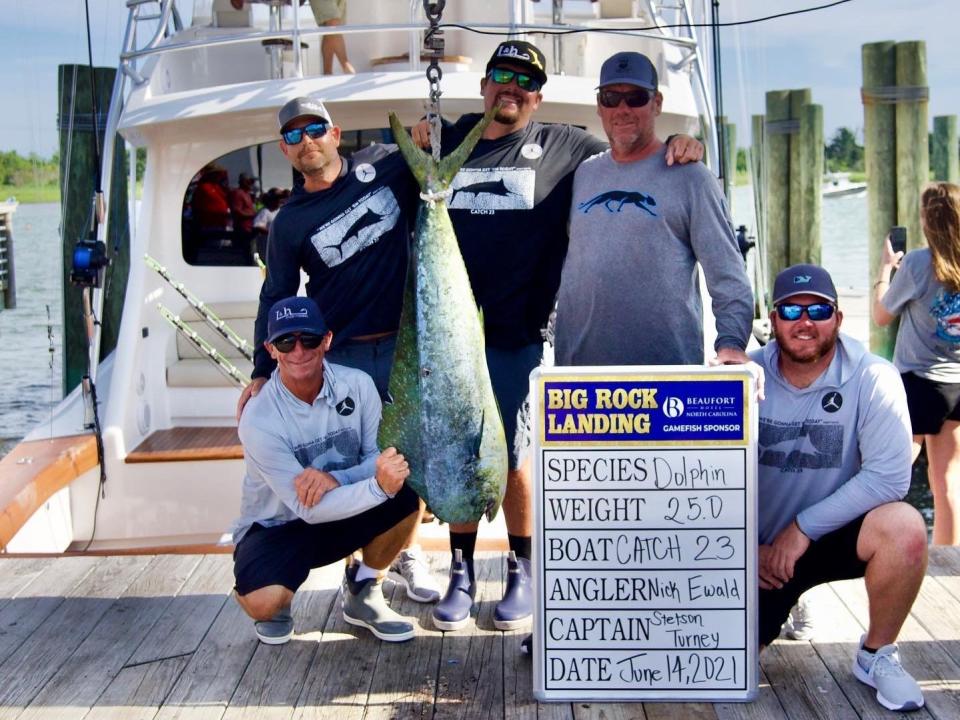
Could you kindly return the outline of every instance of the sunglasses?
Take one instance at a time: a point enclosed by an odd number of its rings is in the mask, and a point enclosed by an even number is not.
[[[639,89],[625,92],[602,89],[598,91],[597,98],[598,103],[605,108],[616,108],[620,105],[621,101],[626,101],[627,106],[631,108],[638,108],[643,107],[649,103],[653,95],[651,92],[645,89]]]
[[[808,317],[811,321],[825,321],[830,319],[834,316],[835,307],[828,303],[814,303],[809,305],[793,304],[781,304],[776,306],[776,310],[779,318],[786,321],[796,321],[800,319],[805,311]]]
[[[294,350],[298,340],[305,350],[312,350],[318,348],[322,343],[324,339],[324,335],[319,335],[306,333],[298,334],[291,333],[280,337],[273,341],[272,344],[279,352],[285,354]]]
[[[311,139],[318,139],[325,135],[329,128],[327,122],[315,122],[299,128],[281,131],[281,135],[284,141],[288,145],[298,145],[302,140],[305,132]]]
[[[528,74],[522,73],[516,71],[498,68],[493,68],[488,72],[487,76],[498,84],[508,84],[514,79],[518,87],[526,91],[535,92],[541,89],[542,83],[537,79]]]

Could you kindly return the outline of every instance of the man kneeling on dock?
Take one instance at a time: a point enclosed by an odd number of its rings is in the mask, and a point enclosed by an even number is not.
[[[333,338],[314,300],[294,296],[275,303],[269,311],[266,347],[278,366],[258,395],[252,398],[238,423],[246,466],[240,518],[233,527],[236,598],[254,622],[258,639],[267,644],[282,644],[293,635],[291,604],[294,594],[311,570],[337,561],[362,548],[363,562],[348,566],[341,591],[344,621],[368,629],[378,638],[396,643],[414,637],[414,625],[388,608],[381,590],[381,576],[404,544],[418,518],[418,496],[403,482],[410,473],[406,460],[391,447],[379,454],[376,443],[382,403],[372,380],[365,372],[323,361]]]
[[[762,648],[775,640],[791,608],[805,590],[822,583],[864,576],[869,602],[869,627],[852,662],[856,679],[876,689],[878,702],[890,710],[913,710],[925,703],[917,682],[902,668],[895,641],[920,587],[926,567],[926,529],[919,512],[902,501],[911,479],[911,430],[905,393],[895,366],[870,353],[850,337],[838,334],[843,315],[837,308],[837,294],[829,273],[816,265],[795,265],[778,274],[774,287],[774,311],[770,316],[776,340],[750,356],[763,366],[767,380],[759,417],[759,641]]]

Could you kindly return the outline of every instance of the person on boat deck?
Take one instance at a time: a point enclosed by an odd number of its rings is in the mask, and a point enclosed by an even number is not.
[[[191,206],[195,223],[200,230],[221,232],[232,228],[232,219],[227,188],[228,176],[226,169],[216,164],[210,164],[201,171],[201,175],[193,194],[191,202]]]
[[[272,304],[299,291],[301,268],[308,274],[307,295],[317,302],[335,336],[328,358],[335,363],[364,371],[372,377],[382,400],[386,400],[402,304],[402,292],[409,260],[408,245],[417,207],[418,189],[400,153],[380,144],[363,148],[348,159],[339,155],[340,131],[321,102],[301,96],[288,101],[278,113],[282,152],[305,179],[277,214],[271,226],[266,252],[266,275],[263,282],[256,322],[253,379],[238,401],[238,418],[248,398],[257,393],[276,365],[262,344],[266,337],[268,311]],[[440,586],[430,573],[416,545],[416,524],[390,571],[390,578],[406,585],[407,595],[417,602],[435,602],[440,596]]]
[[[910,710],[922,707],[924,700],[917,682],[902,668],[895,642],[920,587],[928,558],[925,524],[917,510],[902,501],[911,480],[911,431],[906,395],[897,369],[840,331],[843,316],[837,306],[837,293],[829,273],[817,265],[795,265],[781,272],[774,282],[771,321],[775,341],[749,355],[763,366],[767,380],[764,399],[759,403],[758,523],[759,529],[759,642],[762,649],[776,638],[791,608],[805,590],[825,582],[864,576],[869,603],[869,625],[851,666],[856,679],[876,689],[878,702],[890,710]]]
[[[669,155],[654,132],[663,104],[656,69],[644,54],[620,51],[602,64],[597,96],[597,111],[610,142],[610,149],[583,162],[574,176],[572,204],[569,208],[570,242],[559,286],[555,332],[556,365],[635,365],[704,364],[703,319],[697,263],[702,267],[713,304],[717,333],[713,364],[747,363],[745,351],[753,324],[753,295],[723,195],[715,176],[700,162],[669,170]]]
[[[960,336],[957,321],[960,304],[960,186],[940,181],[925,188],[921,196],[921,225],[928,245],[906,253],[894,253],[889,237],[885,242],[878,280],[874,284],[873,318],[878,325],[886,326],[900,315],[893,360],[900,372],[906,390],[913,434],[913,459],[917,457],[925,443],[928,463],[928,477],[934,500],[933,544],[960,545]]]
[[[494,624],[501,629],[514,629],[530,624],[533,600],[530,570],[532,523],[532,488],[529,466],[521,463],[518,454],[517,416],[528,393],[530,371],[541,363],[544,330],[553,307],[567,245],[567,223],[573,174],[580,162],[607,148],[605,143],[579,128],[561,124],[542,124],[531,119],[542,102],[541,89],[547,80],[545,55],[532,43],[508,39],[494,49],[480,83],[484,112],[498,105],[499,110],[453,182],[448,208],[476,299],[483,312],[488,370],[503,420],[510,454],[507,488],[503,504],[509,546],[507,583],[502,600],[494,608]],[[441,630],[455,630],[469,623],[476,589],[473,562],[478,524],[450,524],[451,550],[462,552],[462,564],[453,563],[447,591],[432,613],[433,624]],[[443,128],[441,142],[444,154],[452,152],[481,116],[472,112]],[[702,156],[703,146],[691,137],[677,136],[670,141],[669,162],[697,162]],[[413,140],[422,147],[429,146],[429,129],[425,120],[412,129]]]
[[[244,238],[251,237],[253,230],[253,221],[257,211],[255,206],[253,193],[257,180],[245,173],[240,173],[237,187],[230,190],[229,195],[230,210],[233,218],[235,231]]]
[[[282,644],[293,635],[291,600],[311,569],[331,564],[362,548],[362,563],[351,562],[343,580],[343,614],[345,622],[365,628],[382,640],[398,642],[414,637],[414,624],[389,609],[383,596],[380,577],[399,551],[419,518],[418,497],[404,482],[409,473],[407,462],[393,447],[378,452],[376,441],[382,405],[372,379],[364,372],[327,362],[325,356],[333,337],[316,303],[307,297],[291,297],[275,303],[270,309],[265,347],[278,365],[257,396],[251,399],[240,420],[238,430],[246,461],[240,517],[233,526],[236,597],[243,610],[254,620],[257,637],[267,644]],[[300,490],[308,480],[311,488],[304,498]]]

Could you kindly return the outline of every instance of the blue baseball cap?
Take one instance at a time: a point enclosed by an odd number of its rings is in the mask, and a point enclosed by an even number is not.
[[[821,297],[835,304],[837,303],[838,295],[830,274],[822,267],[810,264],[796,264],[782,271],[775,278],[773,297],[774,306],[794,295],[807,294]]]
[[[658,88],[658,77],[656,69],[648,57],[638,52],[626,51],[614,54],[602,64],[598,89],[613,84],[629,84],[641,87],[656,92]]]
[[[267,341],[272,343],[277,339],[285,335],[297,332],[324,335],[329,331],[324,318],[316,303],[311,298],[294,296],[278,301],[271,308],[268,316]]]

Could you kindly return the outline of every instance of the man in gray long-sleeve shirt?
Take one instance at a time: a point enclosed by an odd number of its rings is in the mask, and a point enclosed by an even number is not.
[[[891,710],[910,710],[923,706],[923,696],[917,683],[902,667],[894,642],[922,583],[926,562],[926,528],[918,512],[902,501],[910,484],[911,434],[905,393],[895,366],[865,350],[857,341],[838,333],[843,315],[837,308],[837,293],[828,272],[815,265],[795,265],[776,276],[771,322],[776,340],[750,356],[763,366],[766,378],[765,398],[760,404],[758,487],[759,527],[759,642],[763,647],[775,639],[792,606],[806,589],[835,580],[865,576],[870,611],[869,626],[852,665],[855,677],[876,689],[878,702]]]
[[[380,397],[372,380],[365,372],[324,362],[333,337],[313,299],[294,296],[277,302],[269,309],[266,346],[278,366],[259,393],[249,401],[238,427],[246,464],[240,517],[234,525],[236,594],[239,604],[255,621],[256,634],[263,643],[282,644],[293,635],[290,601],[312,568],[330,564],[363,548],[363,561],[347,567],[343,591],[344,621],[367,629],[380,639],[396,642],[413,638],[414,626],[386,606],[379,579],[408,536],[418,517],[418,498],[403,482],[410,472],[405,459],[392,447],[379,454],[376,441],[381,409]]]
[[[601,68],[597,110],[610,143],[610,150],[586,160],[576,171],[570,215],[570,240],[558,295],[556,327],[556,363],[560,365],[703,364],[703,322],[697,263],[703,268],[717,323],[717,363],[746,362],[745,350],[753,319],[752,292],[716,178],[699,162],[667,169],[664,146],[654,133],[662,102],[655,68],[645,55],[626,51],[610,57]]]

